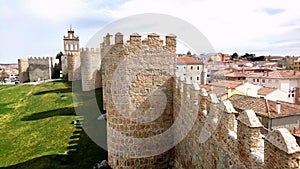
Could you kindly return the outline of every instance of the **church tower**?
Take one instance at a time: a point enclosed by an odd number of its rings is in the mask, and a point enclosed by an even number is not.
[[[68,75],[68,80],[70,81],[79,80],[81,79],[80,72],[80,56],[79,41],[79,37],[74,35],[74,29],[73,31],[71,25],[70,28],[68,31],[68,35],[63,37],[64,49],[64,56],[62,59],[62,69],[63,75]]]
[[[65,38],[63,39],[64,43],[64,52],[65,54],[71,52],[79,52],[79,37],[74,35],[74,29],[73,31],[71,25],[70,28],[68,31],[68,35],[63,37]]]

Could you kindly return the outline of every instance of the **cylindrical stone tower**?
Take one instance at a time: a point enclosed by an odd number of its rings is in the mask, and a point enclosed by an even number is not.
[[[173,137],[172,133],[165,134],[173,123],[173,77],[175,73],[176,63],[176,56],[174,48],[169,45],[164,45],[158,35],[154,34],[148,35],[147,41],[141,41],[141,36],[136,33],[130,36],[130,40],[125,44],[119,38],[117,42],[104,57],[102,61],[103,75],[105,80],[103,88],[106,104],[107,117],[108,159],[110,166],[115,169],[122,168],[154,168],[152,169],[167,168],[172,158],[172,147]],[[176,43],[173,43],[176,47]]]

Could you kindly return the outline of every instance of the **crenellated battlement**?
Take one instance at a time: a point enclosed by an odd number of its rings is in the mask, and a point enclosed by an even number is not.
[[[49,62],[50,63],[50,67],[55,61],[56,60],[52,57],[29,57],[28,59],[28,63],[31,65],[36,65],[34,64],[39,65],[45,65],[49,66]]]
[[[189,133],[182,142],[175,147],[175,167],[178,168],[264,168],[299,168],[300,149],[294,137],[288,130],[283,128],[271,131],[266,135],[261,134],[263,130],[266,130],[261,123],[253,110],[247,110],[240,112],[236,111],[229,100],[222,101],[218,100],[214,93],[209,94],[203,89],[196,84],[192,84],[183,78],[177,77],[174,83],[174,119],[178,118],[180,114],[180,108],[186,114],[191,114],[197,110],[197,118],[192,128]],[[183,137],[184,131],[187,127],[187,125],[178,126],[177,138]],[[193,122],[189,115],[185,120],[184,124],[189,124]],[[209,163],[213,161],[215,163]]]
[[[99,53],[100,52],[100,48],[80,48],[80,52],[83,53]]]
[[[114,45],[124,45],[133,47],[138,46],[146,48],[144,47],[160,47],[168,50],[172,52],[176,52],[176,37],[174,34],[166,35],[165,37],[165,41],[161,39],[159,35],[155,33],[151,33],[144,39],[143,40],[141,35],[137,33],[133,33],[129,36],[129,40],[125,41],[124,40],[124,35],[119,32],[115,34],[114,39],[114,44],[113,41],[113,35],[108,34],[104,37],[103,38],[103,43],[100,44],[100,48],[105,50],[105,48],[110,48]]]
[[[103,89],[103,106],[107,112],[107,132],[108,156],[109,164],[114,168],[131,168],[135,167],[146,168],[166,168],[170,164],[180,169],[191,168],[300,168],[300,149],[294,137],[285,129],[279,129],[272,131],[265,129],[253,110],[237,111],[229,100],[219,100],[215,93],[209,93],[198,85],[183,77],[174,77],[176,68],[176,36],[172,34],[168,35],[163,39],[157,34],[153,33],[149,34],[143,39],[139,33],[132,33],[127,41],[122,33],[118,32],[114,35],[107,34],[98,48],[82,48],[77,52],[71,52],[69,57],[70,72],[81,71],[82,89],[86,92],[102,85]],[[175,131],[165,139],[159,140],[159,144],[166,146],[172,144],[176,146],[158,154],[154,153],[160,151],[160,146],[152,146],[151,142],[144,143],[141,148],[131,139],[138,138],[146,138],[163,134],[174,125]],[[148,115],[155,116],[156,111],[145,113],[149,110],[155,110],[160,106],[165,107],[161,115],[154,121],[150,123],[144,123],[134,122],[126,118],[122,114],[135,119],[139,117],[143,120]],[[154,105],[148,103],[151,92],[161,90],[165,94],[166,102],[156,100]],[[153,153],[152,157],[141,155],[145,153]],[[136,107],[138,111],[128,111],[122,112],[122,110],[130,110]],[[159,98],[158,92],[154,97]],[[74,80],[73,76],[68,75]]]

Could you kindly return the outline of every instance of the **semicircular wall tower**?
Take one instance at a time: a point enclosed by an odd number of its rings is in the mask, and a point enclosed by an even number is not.
[[[160,140],[156,137],[167,131],[173,123],[173,77],[175,73],[176,63],[176,36],[166,36],[166,41],[165,45],[158,35],[154,34],[150,34],[146,39],[142,40],[140,35],[135,33],[131,35],[127,43],[123,43],[123,36],[120,32],[115,35],[115,45],[106,46],[104,41],[102,48],[107,48],[100,50],[105,51],[102,61],[102,81],[104,97],[104,107],[107,112],[108,161],[111,167],[115,169],[122,168],[167,168],[173,157],[172,149],[168,148],[172,143],[173,139],[172,134],[168,137],[164,137]]]

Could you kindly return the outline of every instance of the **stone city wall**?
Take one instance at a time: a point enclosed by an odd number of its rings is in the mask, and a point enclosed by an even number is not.
[[[52,57],[29,57],[31,58],[28,58],[29,69],[28,67],[29,74],[29,78],[30,82],[45,80],[52,79],[52,77],[54,73],[54,67],[57,62],[58,64],[58,60],[57,60]]]
[[[29,81],[29,76],[28,67],[29,69],[28,59],[18,59],[18,63],[19,75],[19,79],[21,83],[23,83]]]
[[[84,91],[88,91],[96,89],[101,87],[101,76],[100,71],[101,61],[100,54],[100,50],[98,47],[97,49],[91,48],[92,49],[86,48],[82,48],[80,49],[81,67],[82,87],[83,92]]]
[[[187,81],[183,79],[177,79],[174,88],[174,120],[180,116],[180,107],[188,105],[182,108],[186,114],[184,120],[177,130],[175,138],[181,137],[182,133],[186,132],[186,125],[195,122],[189,133],[175,148],[174,164],[176,168],[182,169],[205,168],[299,168],[300,149],[294,137],[289,133],[287,129],[278,129],[271,132],[265,137],[261,132],[263,128],[254,111],[248,110],[241,112],[236,112],[231,103],[227,100],[220,102],[214,94],[207,94],[204,89],[201,89]],[[189,115],[194,113],[195,109],[195,104],[199,106],[197,114],[197,118],[194,122]]]
[[[81,80],[81,65],[80,52],[69,52],[67,53],[66,54],[67,58],[68,70],[68,81],[72,81]]]
[[[101,46],[102,65],[101,63],[104,107],[107,112],[107,126],[108,160],[111,167],[115,169],[122,168],[167,168],[170,164],[180,169],[217,168],[298,168],[300,159],[300,149],[294,137],[285,129],[279,129],[269,132],[266,136],[262,134],[263,126],[252,109],[237,113],[229,100],[219,101],[215,94],[208,94],[196,84],[192,84],[188,79],[174,79],[176,59],[176,36],[166,36],[166,44],[155,34],[149,34],[147,39],[141,40],[141,36],[135,33],[130,36],[130,40],[124,43],[122,34],[118,33],[115,36],[115,44],[111,44],[112,35],[107,35]],[[168,134],[164,135],[171,128],[175,129]],[[169,148],[170,144],[176,146]]]

